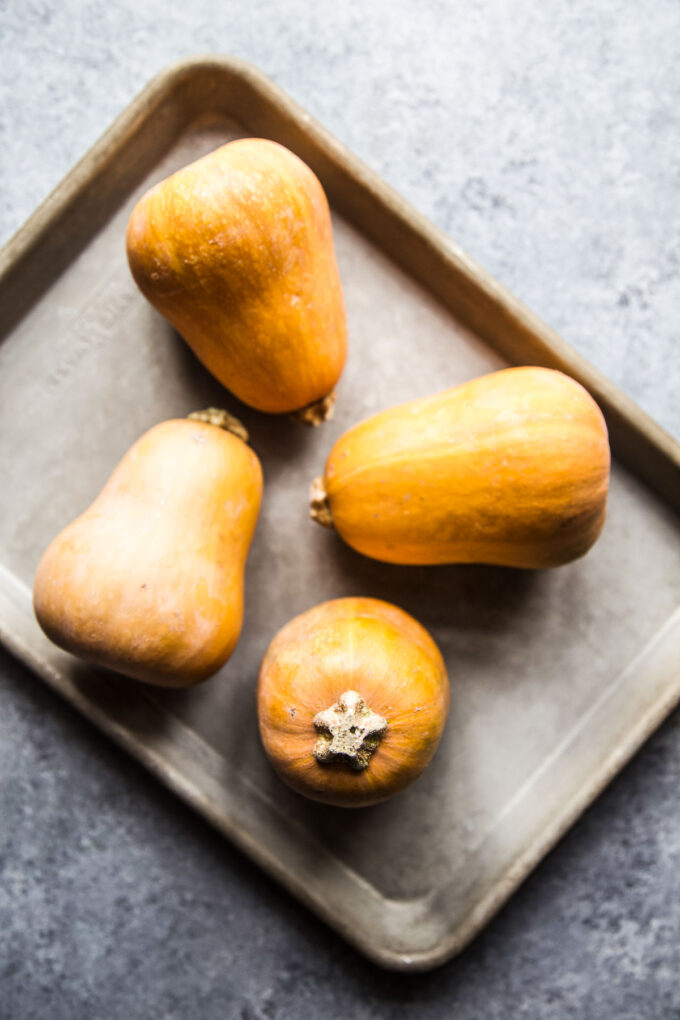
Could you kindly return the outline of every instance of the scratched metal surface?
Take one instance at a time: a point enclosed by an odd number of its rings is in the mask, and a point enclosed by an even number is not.
[[[336,247],[348,310],[350,354],[333,421],[316,430],[260,415],[240,405],[204,371],[175,332],[147,305],[130,278],[124,254],[124,228],[132,205],[149,183],[244,131],[236,122],[221,121],[188,130],[0,346],[0,595],[6,640],[29,662],[361,948],[391,966],[430,965],[459,948],[639,742],[677,695],[677,622],[672,619],[680,598],[680,547],[677,519],[630,474],[614,463],[608,522],[599,543],[583,560],[555,571],[533,573],[482,567],[397,568],[365,560],[308,520],[307,491],[334,440],[352,423],[377,410],[503,366],[499,356],[468,331],[353,227],[335,216]],[[30,584],[40,554],[54,534],[88,505],[128,446],[153,423],[210,404],[225,405],[245,421],[265,472],[264,504],[247,568],[245,625],[237,651],[215,678],[191,692],[150,691],[83,667],[47,645],[30,614]],[[267,765],[257,737],[254,688],[259,662],[272,636],[291,616],[322,600],[352,593],[387,598],[413,613],[431,631],[446,658],[453,684],[452,714],[439,751],[427,773],[399,799],[351,815],[306,802],[281,786]]]

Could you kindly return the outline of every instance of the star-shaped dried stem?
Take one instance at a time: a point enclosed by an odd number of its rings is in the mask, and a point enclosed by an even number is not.
[[[358,692],[350,690],[343,693],[335,704],[315,716],[313,722],[320,734],[319,738],[312,753],[318,762],[324,763],[341,762],[358,771],[365,769],[387,728],[387,720],[373,712]]]

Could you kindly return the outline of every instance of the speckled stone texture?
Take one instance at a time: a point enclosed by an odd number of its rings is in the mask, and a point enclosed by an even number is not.
[[[257,64],[672,432],[680,435],[680,217],[680,8],[675,0],[656,0],[646,5],[610,0],[595,4],[377,0],[369,3],[195,1],[191,3],[0,0],[0,239],[5,241],[154,72],[180,55],[211,51],[231,52]],[[0,653],[0,1016],[3,1020],[161,1018],[421,1017],[658,1020],[680,1016],[680,719],[676,712],[463,956],[428,976],[386,976],[353,952],[10,658]]]

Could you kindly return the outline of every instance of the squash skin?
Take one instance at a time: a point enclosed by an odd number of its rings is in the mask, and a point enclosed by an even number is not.
[[[147,683],[172,687],[190,686],[212,675],[231,655],[240,634],[243,612],[243,572],[261,501],[262,475],[258,458],[242,440],[216,426],[184,419],[162,422],[143,435],[125,455],[91,506],[52,541],[39,563],[34,582],[34,611],[40,625],[51,641],[79,657]]]
[[[258,138],[235,140],[173,174],[144,195],[131,214],[127,231],[127,256],[134,279],[150,303],[175,326],[207,369],[242,401],[263,412],[282,413],[300,410],[331,395],[346,361],[347,335],[343,296],[334,252],[329,208],[322,186],[310,168],[282,145]]]
[[[580,384],[560,372],[537,367],[519,367],[492,373],[444,392],[387,410],[353,427],[337,441],[327,460],[323,482],[327,510],[338,533],[354,549],[372,558],[398,564],[483,563],[522,568],[556,567],[584,555],[596,540],[604,524],[611,460],[606,425],[598,405]]]
[[[258,681],[257,699],[260,734],[268,758],[282,780],[300,794],[317,801],[343,807],[361,807],[381,802],[407,787],[423,772],[437,748],[448,714],[450,690],[445,664],[433,639],[415,619],[394,605],[373,598],[342,598],[320,604],[290,621],[275,637],[263,660]],[[333,704],[347,688],[356,690],[374,712],[387,719],[387,729],[365,770],[358,772],[338,763],[322,764],[312,754],[319,735],[313,723],[315,715]]]

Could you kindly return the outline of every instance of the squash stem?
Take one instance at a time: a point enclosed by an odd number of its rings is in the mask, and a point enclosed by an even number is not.
[[[319,763],[327,765],[334,763],[343,764],[356,771],[361,771],[367,767],[388,726],[386,719],[372,711],[358,692],[349,690],[341,694],[337,702],[315,716],[312,722],[319,733],[319,738],[312,752],[314,757]]]
[[[189,420],[199,421],[214,425],[232,433],[245,442],[248,442],[249,436],[248,431],[240,421],[225,410],[211,407],[204,410],[192,412],[187,416]]]
[[[319,400],[314,402],[299,410],[295,411],[290,414],[290,418],[295,421],[299,421],[311,426],[315,427],[332,418],[336,399],[334,391]]]
[[[323,477],[318,477],[312,482],[310,493],[310,517],[319,524],[330,529],[334,529],[334,524],[328,496],[325,487]]]

